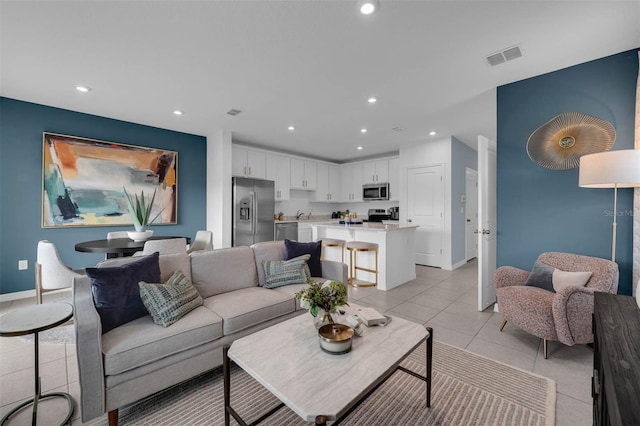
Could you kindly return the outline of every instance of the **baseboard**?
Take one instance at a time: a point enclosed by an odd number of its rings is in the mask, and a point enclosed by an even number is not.
[[[459,268],[465,265],[467,262],[466,260],[462,260],[452,265],[452,269],[450,270],[454,270]]]
[[[6,302],[16,300],[24,299],[32,297],[35,298],[36,294],[35,288],[34,290],[30,290],[10,293],[2,294],[0,294],[0,303],[2,302]]]

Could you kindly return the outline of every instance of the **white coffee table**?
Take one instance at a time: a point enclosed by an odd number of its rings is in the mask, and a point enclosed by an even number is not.
[[[234,341],[231,346],[224,346],[224,377],[225,425],[229,425],[231,415],[240,425],[247,425],[231,406],[230,397],[231,378],[230,373],[230,359],[279,399],[282,403],[259,418],[254,424],[263,420],[285,405],[306,421],[324,425],[327,420],[336,420],[336,425],[398,369],[426,381],[426,406],[430,407],[432,347],[432,329],[397,317],[384,327],[363,327],[363,337],[354,337],[351,351],[345,354],[335,355],[324,352],[319,345],[318,334],[308,313],[299,316]],[[426,377],[398,365],[423,341],[426,345]],[[344,322],[344,317],[359,307],[352,304],[345,315],[336,317],[337,322]]]

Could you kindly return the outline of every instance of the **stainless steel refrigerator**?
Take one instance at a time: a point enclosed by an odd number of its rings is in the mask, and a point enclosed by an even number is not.
[[[275,202],[273,181],[238,177],[233,177],[233,221],[232,246],[246,246],[263,241],[272,241],[274,237],[274,214]]]

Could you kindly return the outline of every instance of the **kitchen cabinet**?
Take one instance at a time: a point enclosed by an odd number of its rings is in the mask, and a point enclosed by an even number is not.
[[[266,179],[266,156],[265,152],[237,146],[232,146],[232,175],[236,176],[247,177],[262,179]]]
[[[342,165],[342,202],[355,202],[362,201],[363,171],[363,163],[353,163],[353,164]]]
[[[388,177],[389,187],[389,201],[399,201],[399,187],[400,177],[399,162],[399,158],[396,157],[388,160],[388,166],[389,173]]]
[[[290,158],[290,185],[291,189],[311,190],[310,191],[316,190],[317,182],[317,162],[309,160],[305,160],[296,158]]]
[[[268,153],[266,155],[266,179],[275,181],[274,190],[275,200],[278,201],[289,200],[290,196],[290,158],[285,156]]]
[[[389,161],[385,159],[386,160],[376,160],[362,163],[363,173],[363,184],[378,183],[384,183],[389,182]]]
[[[317,163],[317,183],[314,200],[318,202],[335,202],[340,201],[340,196],[339,192],[340,188],[340,169],[338,166],[321,163]]]
[[[312,242],[313,240],[313,229],[311,224],[309,223],[302,223],[298,222],[298,242]]]

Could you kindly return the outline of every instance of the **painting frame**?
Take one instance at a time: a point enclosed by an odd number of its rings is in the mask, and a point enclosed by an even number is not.
[[[178,151],[113,142],[44,131],[42,142],[42,193],[41,228],[66,228],[112,226],[134,226],[127,205],[124,189],[131,194],[150,198],[155,194],[151,217],[159,216],[151,225],[176,225],[178,221]]]

